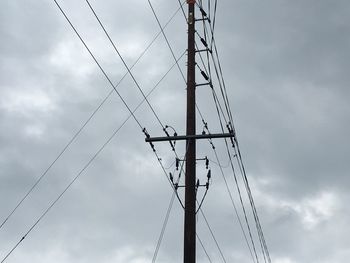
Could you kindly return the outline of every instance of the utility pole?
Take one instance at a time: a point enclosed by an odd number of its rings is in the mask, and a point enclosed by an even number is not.
[[[186,149],[185,184],[185,206],[184,229],[184,263],[195,263],[196,259],[196,193],[195,189],[196,181],[196,138],[188,138],[186,141]],[[195,0],[188,0],[188,49],[187,82],[187,109],[186,132],[186,136],[192,136],[196,134],[196,122],[195,105],[196,101],[195,92],[196,87],[195,76],[195,7],[194,9]]]
[[[197,86],[212,85],[211,80],[202,71],[201,73],[208,82],[203,84],[197,84],[195,79],[196,65],[195,56],[196,52],[211,51],[202,38],[201,41],[206,46],[206,50],[196,50],[195,39],[195,8],[196,0],[187,0],[188,8],[188,47],[187,51],[188,55],[187,66],[187,98],[186,135],[178,135],[170,136],[166,131],[167,137],[152,137],[145,131],[146,138],[145,141],[149,143],[154,151],[155,151],[153,142],[162,142],[167,141],[171,142],[176,141],[186,141],[186,156],[184,161],[186,162],[185,171],[185,186],[180,186],[173,181],[174,191],[177,191],[178,187],[185,187],[184,224],[184,263],[196,263],[196,204],[196,187],[201,186],[206,186],[208,190],[209,180],[209,173],[207,185],[199,185],[199,181],[196,182],[196,140],[204,139],[225,138],[233,138],[234,136],[233,132],[218,134],[196,134],[196,100],[195,91]],[[206,15],[203,9],[199,8],[203,15]],[[197,20],[209,20],[209,18],[205,18]]]

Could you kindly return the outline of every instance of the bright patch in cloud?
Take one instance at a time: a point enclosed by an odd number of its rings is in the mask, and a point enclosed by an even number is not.
[[[91,60],[88,56],[86,52],[78,43],[70,41],[62,41],[56,46],[51,55],[49,59],[50,63],[55,66],[61,69],[65,72],[70,72],[70,74],[75,75],[82,77],[90,73],[95,69],[93,64]]]
[[[19,113],[25,115],[29,115],[33,111],[38,111],[45,112],[54,110],[55,108],[54,104],[51,98],[47,94],[42,91],[38,90],[25,90],[27,91],[19,90],[11,91],[6,94],[4,94],[0,102],[0,107],[6,110],[6,111]]]
[[[117,250],[112,257],[112,259],[109,259],[108,262],[125,263],[123,262],[136,263],[143,263],[150,262],[150,259],[142,255],[138,249],[134,249],[130,247],[124,247],[122,248]]]
[[[273,260],[275,261],[273,262],[278,263],[295,263],[295,261],[290,260],[292,259],[286,258],[278,258]]]
[[[291,208],[300,215],[303,224],[307,229],[311,229],[315,227],[320,223],[329,220],[333,216],[338,204],[335,194],[328,192],[323,192],[317,196],[310,198],[305,199],[299,203],[293,202],[287,202],[283,205]]]
[[[44,134],[45,129],[46,128],[41,125],[29,125],[31,126],[27,126],[24,130],[26,135],[30,137],[39,138]]]

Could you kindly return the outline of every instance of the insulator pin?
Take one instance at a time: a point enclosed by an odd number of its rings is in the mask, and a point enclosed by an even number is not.
[[[203,76],[205,80],[209,81],[209,77],[207,75],[204,71],[201,71],[201,75]]]
[[[211,170],[209,170],[207,174],[207,176],[208,182],[211,178]]]
[[[206,39],[200,38],[201,41],[204,46],[208,48],[208,45],[206,41],[204,40]]]
[[[209,164],[209,160],[206,156],[206,161],[205,166],[206,164],[206,169],[208,169]]]
[[[203,8],[200,7],[200,11],[203,16],[206,17],[207,17],[207,13],[205,12]]]

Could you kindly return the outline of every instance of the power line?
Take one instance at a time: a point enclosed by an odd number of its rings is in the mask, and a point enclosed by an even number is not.
[[[74,26],[61,7],[57,1],[58,0],[53,0],[57,6],[64,17],[80,40],[84,46],[85,48],[93,59],[94,61],[109,83],[115,91],[125,106],[131,114],[134,119],[140,128],[140,129],[144,129],[143,128],[141,124],[133,113],[130,108],[113,83],[105,71],[95,57],[87,45]]]
[[[242,176],[243,180],[245,184],[249,199],[251,204],[252,210],[256,224],[257,229],[259,238],[262,245],[262,250],[264,258],[266,253],[268,261],[271,262],[271,260],[266,242],[260,222],[256,208],[254,201],[246,174],[242,159],[242,158],[239,147],[237,137],[236,139],[236,143],[238,151],[238,155],[236,149],[234,148],[236,154],[235,155],[237,159]],[[265,250],[265,255],[264,253]]]
[[[146,131],[146,129],[142,127],[140,123],[137,119],[136,117],[130,109],[130,108],[115,87],[110,79],[97,60],[88,47],[85,42],[77,31],[74,26],[69,19],[56,0],[53,0],[59,9],[78,37],[80,39],[84,46],[92,57],[108,81],[112,86],[118,95],[133,117],[146,136],[149,136]],[[158,155],[155,150],[154,146],[151,144],[152,149],[156,156],[158,161],[160,164],[166,176],[166,172],[164,167],[160,160],[159,156]],[[174,57],[176,65],[179,67],[178,60]],[[161,28],[162,32],[164,33],[162,26]],[[128,68],[127,65],[125,63],[124,65]],[[180,202],[181,204],[181,200],[178,198]],[[130,70],[128,69],[128,70],[130,74]],[[135,83],[137,83],[136,81],[135,79]]]
[[[197,232],[196,235],[196,236],[203,250],[209,261],[209,262],[213,262],[212,261],[207,251],[207,250],[204,245]]]
[[[156,261],[157,257],[160,247],[162,241],[164,236],[165,231],[170,215],[171,209],[172,209],[176,194],[175,195],[175,191],[173,191],[171,199],[168,207],[164,221],[162,225],[162,227],[160,235],[158,239],[156,247],[153,255],[152,262],[153,263]]]
[[[222,70],[216,45],[216,43],[214,37],[214,32],[212,26],[210,26],[210,30],[211,32],[212,38],[210,46],[210,52],[207,51],[207,56],[209,72],[209,76],[211,76],[209,58],[209,53],[210,53],[218,81],[221,92],[225,106],[228,116],[228,117],[232,123],[233,122],[232,115],[229,104],[225,82],[223,77]],[[206,38],[207,33],[207,29],[206,24],[203,18],[204,36]],[[214,19],[213,23],[215,24],[216,18],[217,0],[215,3]],[[215,55],[217,56],[218,64],[218,66],[216,62],[213,53],[213,45],[214,43],[214,47]],[[197,6],[202,10],[203,10],[203,6],[197,3]],[[209,15],[209,24],[211,24],[211,20]],[[223,115],[224,116],[224,115],[220,106],[221,111]],[[202,11],[202,15],[204,19],[204,16]],[[221,77],[219,76],[220,74],[221,72]],[[209,14],[210,16],[210,11]]]
[[[237,188],[245,218],[246,226],[247,224],[248,231],[252,246],[253,246],[253,250],[257,263],[259,262],[255,247],[254,242],[248,220],[247,219],[246,213],[239,188],[238,183],[237,185],[236,175],[232,165],[232,161],[230,153],[229,156],[229,161],[230,161]],[[252,256],[252,252],[250,247],[244,230],[240,219],[238,213],[237,209],[234,203],[233,198],[226,179],[223,173],[223,171],[221,167],[220,168],[227,189],[236,214],[237,216],[242,230],[249,249]],[[222,132],[224,133],[224,129],[221,118],[218,108],[217,103],[214,95],[214,99],[217,110],[218,117],[219,119]],[[213,143],[211,143],[213,147],[212,147],[216,156],[216,158],[219,164],[219,162],[218,156],[214,147]],[[228,152],[228,146],[227,141],[225,138],[225,144]]]
[[[215,243],[222,258],[225,263],[227,262],[225,257],[219,244],[209,223],[202,209],[200,209],[201,215],[202,215],[207,226]]]
[[[169,218],[170,214],[173,204],[176,195],[183,209],[184,207],[184,206],[178,195],[177,190],[174,186],[174,184],[171,179],[169,182],[171,183],[173,191],[172,197],[167,211],[166,216],[163,223],[161,232],[159,237],[157,243],[154,254],[152,259],[152,263],[154,263],[156,260],[165,231]],[[181,174],[183,170],[183,166],[185,162],[182,162],[180,169],[180,173],[177,179],[176,184],[178,184],[180,180]],[[186,151],[184,155],[184,159],[186,158],[188,147],[186,147]]]
[[[230,191],[224,175],[224,180],[228,189],[232,204],[233,204],[235,210],[238,217],[239,222],[245,238],[249,249],[252,256],[252,250],[251,252],[251,250],[246,236],[241,222],[236,208]],[[220,107],[221,112],[223,113],[222,109],[220,103],[218,103],[217,97],[214,89],[212,88],[214,99],[219,117],[220,117],[220,113],[218,106],[219,107]],[[207,75],[211,76],[210,70],[209,55],[209,49],[207,52],[208,65],[209,71],[209,75],[206,68],[202,57],[200,53],[199,54],[200,58],[202,62]],[[225,106],[227,111],[229,112],[227,103],[225,99],[224,100]],[[223,125],[220,118],[220,124],[223,131]],[[221,88],[221,82],[219,76],[218,78],[220,86]],[[255,249],[255,247],[254,246],[254,250],[256,257],[257,261],[258,261]],[[218,76],[218,72],[216,65],[214,65]],[[204,24],[204,16],[202,11],[203,21]],[[248,227],[249,231],[250,229],[248,222],[247,221]],[[253,244],[255,244],[254,243],[250,234],[251,239]],[[200,114],[203,121],[203,117],[201,113]],[[209,81],[211,84],[211,77]],[[229,116],[230,118],[230,114],[228,113],[228,118]],[[223,114],[224,119],[226,115]],[[214,150],[216,149],[215,148],[212,144]],[[206,38],[206,32],[205,34],[205,40]],[[254,262],[254,260],[253,255],[252,257]],[[197,108],[199,110],[198,105]],[[210,227],[209,224],[208,227]],[[202,39],[201,40],[203,43]],[[220,249],[219,250],[221,253]]]
[[[250,246],[245,232],[239,215],[238,212],[237,208],[233,199],[233,197],[227,181],[221,166],[220,165],[220,170],[226,186],[227,191],[228,191],[232,206],[233,206],[235,214],[236,214],[239,224],[243,234],[245,240],[251,255],[254,261],[253,253]],[[218,155],[215,148],[214,150],[213,148],[217,162],[220,164],[220,163]],[[254,244],[251,234],[250,233],[250,237],[252,244]],[[257,259],[256,251],[255,250],[255,246],[253,246],[254,248],[254,253]],[[250,232],[249,224],[246,220],[246,222]],[[241,202],[242,206],[244,205]],[[258,260],[257,261],[258,263]]]
[[[147,0],[154,16],[157,22],[159,27],[161,30],[168,47],[171,52],[172,55],[174,60],[176,60],[176,57],[168,39],[164,31],[157,15],[150,0]],[[177,66],[185,83],[186,83],[186,79],[178,63]],[[179,1],[180,6],[183,11],[183,4]]]
[[[14,246],[6,255],[2,260],[1,263],[3,263],[13,252],[19,245],[38,224],[62,197],[73,184],[81,175],[91,164],[107,145],[121,129],[126,123],[134,114],[138,108],[142,105],[145,100],[144,98],[132,112],[114,132],[92,157],[87,163],[79,172],[60,194],[50,205],[44,212],[35,222],[31,227]],[[159,85],[173,68],[177,64],[173,64],[172,66],[153,88],[146,96],[149,96]],[[166,176],[167,176],[166,172],[160,160],[159,156],[155,153],[158,161],[159,161]],[[180,58],[182,58],[185,53],[184,52]]]
[[[219,165],[220,171],[227,189],[231,202],[232,205],[237,218],[241,229],[245,240],[251,255],[254,263],[254,257],[245,232],[237,209],[230,189],[224,173],[215,147],[212,141],[210,139],[209,141],[210,143],[214,152],[217,162]],[[239,197],[240,195],[241,204],[245,217],[245,221],[248,228],[250,240],[251,240],[253,247],[254,254],[257,261],[259,263],[258,259],[253,239],[251,233],[250,227],[247,218],[243,202],[242,201],[241,193],[238,185],[236,180],[235,180],[238,191]],[[202,121],[205,126],[210,135],[210,131],[206,122],[202,119]],[[231,164],[231,168],[232,166],[232,160],[230,155],[229,157],[229,161]],[[236,179],[236,175],[234,169],[233,170],[234,178]],[[222,123],[220,115],[219,114],[220,123]],[[225,139],[226,148],[227,146],[227,140]],[[222,132],[224,132],[223,129],[222,124],[221,126]]]
[[[243,203],[242,198],[238,184],[235,172],[233,166],[231,156],[229,152],[227,141],[225,138],[225,143],[227,151],[231,165],[233,173],[235,179],[236,185],[239,195],[242,208],[245,218],[246,224],[248,229],[249,235],[253,248],[253,249],[257,262],[259,262],[253,238],[251,232],[250,226],[248,221],[245,209]],[[217,104],[217,102],[214,95],[214,100],[216,105],[218,117],[219,117],[221,128],[222,132],[224,132],[224,128],[223,127],[221,118]],[[259,240],[261,245],[261,240],[259,235]],[[254,219],[256,222],[256,218],[254,215]],[[259,229],[257,227],[257,229],[259,233]]]
[[[112,88],[101,102],[84,123],[63,148],[57,156],[35,182],[32,186],[25,194],[2,222],[0,225],[0,229],[3,227],[16,211],[33,191],[42,180],[46,176],[49,171],[61,157],[84,129],[103,105],[114,92],[114,88]],[[154,37],[144,50],[139,56],[130,68],[130,69],[134,68],[137,64],[150,48],[161,34],[160,30]],[[179,7],[170,18],[164,26],[163,29],[167,27],[174,18],[181,8]],[[114,87],[118,87],[128,74],[127,71],[123,76]]]
[[[224,260],[224,262],[226,262],[221,250],[215,237],[210,227],[206,219],[206,221],[207,225],[212,235]],[[159,26],[161,27],[160,21],[159,20],[152,5],[150,1],[148,0],[148,2],[156,19]],[[165,31],[162,31],[165,39],[170,50],[174,59],[175,59],[175,56],[170,44],[164,32]],[[200,239],[200,242],[210,262],[211,262],[210,258],[204,247]],[[180,67],[178,65],[178,68],[186,84],[186,82],[183,73]],[[186,17],[186,16],[181,3],[182,2],[178,1],[183,12],[185,19]],[[200,114],[202,117],[202,115],[197,104],[196,103],[196,107]],[[204,213],[202,211],[203,217],[204,215]],[[198,235],[196,232],[197,237],[198,239]],[[199,210],[203,211],[201,209]]]
[[[222,94],[225,105],[230,121],[233,125],[232,113],[230,108],[229,103],[225,81],[223,75],[222,69],[219,56],[214,36],[214,32],[216,17],[217,4],[217,0],[215,2],[214,18],[213,25],[211,28],[212,40],[212,47],[214,47],[215,54],[217,58],[217,60],[219,71],[219,75],[213,54],[212,53],[212,57],[214,65],[218,79]],[[243,167],[243,163],[240,155],[239,156],[241,163],[239,163],[239,167],[243,178],[251,205],[253,211],[254,219],[256,223],[260,243],[262,246],[262,250],[265,262],[266,261],[265,256],[265,252],[267,255],[270,263],[270,259],[268,249],[266,243],[262,230],[255,206],[253,198],[250,189],[247,177],[246,176],[244,166],[242,170],[241,164]],[[221,82],[219,78],[220,73]],[[222,86],[220,85],[222,81]],[[237,156],[237,152],[236,154],[235,156]],[[238,156],[237,159],[238,161]]]
[[[120,52],[111,38],[109,34],[106,30],[100,19],[93,8],[88,0],[85,0],[96,19],[103,30],[108,39],[113,47],[115,51],[118,55],[129,74],[132,78],[135,84],[142,95],[146,101],[146,102],[150,108],[162,128],[164,128],[164,126],[154,109],[146,97],[144,93],[139,84],[132,73],[129,67],[126,63]],[[161,26],[162,31],[163,33],[163,29]]]
[[[232,118],[232,114],[230,109],[225,82],[223,77],[221,65],[214,37],[214,28],[216,16],[215,17],[217,6],[217,1],[215,4],[214,19],[214,23],[213,27],[210,27],[212,35],[212,44],[214,43],[215,54],[217,58],[218,62],[218,67],[216,64],[213,54],[211,55],[218,80],[223,99],[228,116],[231,122],[233,122]],[[247,218],[245,210],[237,181],[236,177],[235,175],[235,179],[240,198],[241,203],[247,225],[252,242],[253,247],[255,252],[255,248],[251,234],[251,232]],[[219,118],[220,120],[220,115],[218,107],[219,106],[222,113],[223,113],[218,99],[215,94],[215,90],[213,90],[213,94],[214,100]],[[258,230],[260,244],[262,245],[261,232],[259,228],[259,224],[257,222],[257,232]],[[205,39],[206,39],[206,29],[205,31],[206,26],[203,19]],[[253,209],[254,218],[256,222],[258,219],[256,214]],[[263,254],[265,261],[265,256],[263,246],[262,247]],[[210,64],[208,61],[208,66],[210,70]],[[223,130],[221,119],[220,121],[221,126]],[[256,254],[256,258],[258,262],[258,259]],[[203,7],[196,4],[201,8]],[[211,76],[210,72],[208,76]],[[224,119],[225,117],[224,113],[223,115]],[[202,4],[202,1],[199,2]],[[204,63],[202,58],[203,65]],[[226,139],[225,142],[227,144]],[[203,16],[203,11],[202,14]],[[209,57],[208,60],[209,62]],[[219,76],[220,73],[220,78]],[[232,166],[232,161],[231,164]]]
[[[29,229],[15,245],[6,255],[2,260],[1,263],[5,262],[5,261],[28,235],[39,223],[54,206],[62,197],[73,184],[90,165],[113,138],[119,131],[129,119],[131,116],[130,114],[128,117],[122,124],[108,139],[99,149],[73,179],[64,189],[60,194],[49,206],[41,215]]]

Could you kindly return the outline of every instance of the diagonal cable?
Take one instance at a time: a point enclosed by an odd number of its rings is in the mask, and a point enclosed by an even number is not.
[[[160,125],[164,128],[164,126],[154,109],[146,97],[138,82],[132,73],[129,67],[126,63],[123,57],[120,52],[116,46],[114,42],[111,38],[105,27],[98,16],[94,9],[88,0],[85,0],[96,19],[103,30],[108,39],[124,65],[135,84],[142,95],[146,101],[146,102],[150,108]],[[164,32],[162,27],[161,26],[162,32]]]
[[[152,4],[150,0],[147,0],[154,16],[159,26],[160,30],[161,30],[168,47],[171,52],[172,55],[175,60],[176,60],[176,57],[168,39],[165,33],[158,17]],[[178,63],[177,66],[184,81],[187,83],[186,79]],[[180,1],[179,3],[180,4],[182,11],[183,9],[182,10],[183,3],[182,5]]]
[[[95,115],[114,92],[114,89],[112,88],[101,102],[88,118],[79,129],[72,137],[46,169],[35,182],[31,187],[24,195],[3,221],[0,225],[0,229],[3,227],[16,211],[28,197],[42,180],[61,157],[75,140],[80,134],[91,120],[92,120]],[[154,37],[144,50],[139,56],[130,68],[131,69],[135,67],[136,65],[146,53],[158,38],[162,32],[160,30]],[[170,18],[164,26],[163,29],[167,27],[181,8],[179,7]],[[123,76],[114,87],[118,87],[128,74],[127,71]]]
[[[107,140],[98,150],[87,163],[79,172],[60,194],[49,206],[41,215],[29,229],[22,237],[12,248],[5,256],[0,263],[3,263],[13,252],[25,239],[46,215],[56,204],[68,190],[73,184],[83,173],[91,164],[107,145],[115,136],[132,116],[136,116],[134,114],[139,107],[144,103],[145,99],[143,99],[124,121],[113,133]],[[158,87],[161,82],[176,64],[173,64],[171,68],[167,72],[158,82],[153,88],[147,95],[148,96]],[[163,165],[162,164],[158,155],[155,153],[158,160],[167,178],[167,175]],[[181,57],[185,54],[184,52]]]

